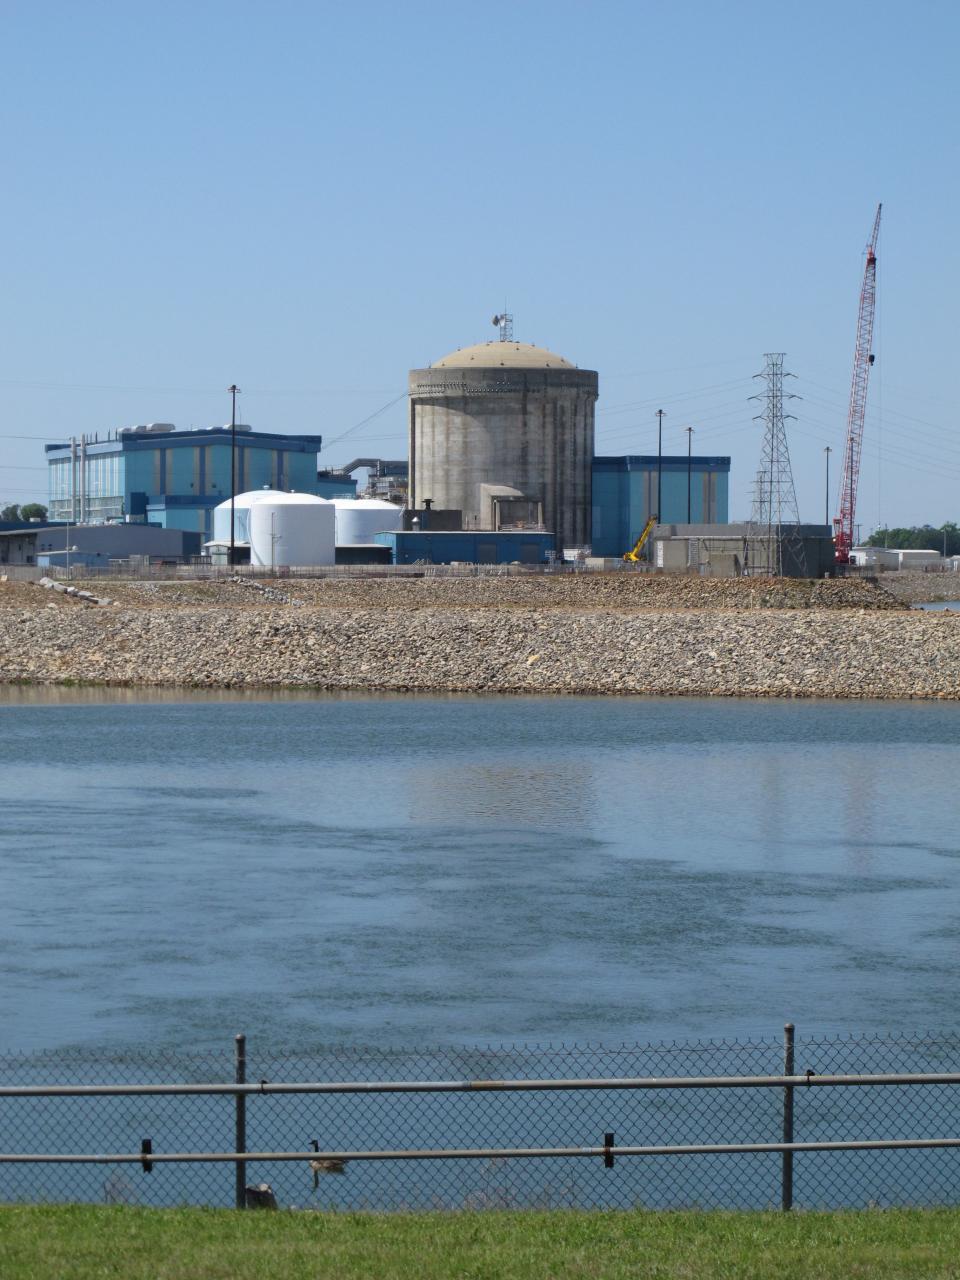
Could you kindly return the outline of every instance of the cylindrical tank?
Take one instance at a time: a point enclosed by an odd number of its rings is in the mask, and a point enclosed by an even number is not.
[[[336,545],[341,546],[374,544],[375,533],[399,531],[402,527],[403,510],[395,504],[381,499],[369,499],[333,498],[332,502],[336,510]]]
[[[332,503],[315,495],[296,493],[270,494],[250,507],[250,536],[251,564],[266,567],[331,565],[335,563],[335,511]]]
[[[236,495],[234,502],[234,542],[246,544],[250,541],[249,522],[249,514],[252,506],[266,499],[289,496],[280,491],[267,488],[247,491]],[[229,498],[213,509],[213,540],[229,544],[231,531],[231,503]]]
[[[410,507],[422,507],[427,499],[437,508],[462,510],[464,529],[494,529],[497,505],[493,497],[497,489],[512,491],[542,503],[544,526],[556,535],[558,548],[588,545],[591,537],[592,470],[595,404],[598,394],[598,373],[580,369],[544,348],[511,341],[469,346],[409,375],[410,421]]]

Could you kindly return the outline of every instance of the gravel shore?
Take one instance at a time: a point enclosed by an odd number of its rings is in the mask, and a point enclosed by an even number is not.
[[[234,688],[299,687],[320,690],[414,691],[960,699],[960,615],[910,611],[870,583],[754,583],[619,574],[543,579],[488,579],[346,582],[110,584],[111,605],[95,605],[32,585],[0,583],[0,680],[7,682]]]

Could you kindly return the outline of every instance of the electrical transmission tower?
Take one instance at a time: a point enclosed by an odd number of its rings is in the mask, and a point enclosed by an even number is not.
[[[782,576],[786,550],[792,571],[805,574],[805,559],[799,529],[799,514],[784,421],[795,416],[784,412],[784,401],[799,398],[783,390],[784,378],[796,376],[784,372],[784,353],[766,353],[764,371],[754,376],[766,381],[766,391],[750,398],[764,401],[764,411],[756,417],[765,427],[759,468],[756,475],[749,535],[749,562],[745,570],[753,575]]]

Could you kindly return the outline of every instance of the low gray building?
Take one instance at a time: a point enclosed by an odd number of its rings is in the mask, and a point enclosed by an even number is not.
[[[42,567],[73,565],[103,566],[114,560],[124,560],[133,556],[175,561],[200,555],[201,534],[188,531],[134,523],[92,525],[32,525],[26,528],[0,532],[0,565],[35,565]]]
[[[747,523],[734,524],[679,524],[655,526],[650,536],[650,560],[654,567],[670,571],[696,573],[705,576],[777,576],[807,578],[820,578],[832,572],[835,564],[835,547],[830,526],[814,524],[786,525],[771,530]]]

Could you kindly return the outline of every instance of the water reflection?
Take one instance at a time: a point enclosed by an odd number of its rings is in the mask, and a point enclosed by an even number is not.
[[[482,761],[465,771],[462,761],[451,767],[440,765],[414,774],[411,779],[411,819],[431,823],[443,823],[453,820],[538,828],[571,827],[587,828],[593,815],[595,787],[591,762],[558,761],[548,767],[523,760],[500,763]]]
[[[576,1037],[613,1040],[771,1032],[788,1018],[822,1030],[952,1025],[960,1011],[957,939],[960,856],[953,791],[960,760],[957,707],[951,705],[721,702],[646,699],[158,698],[84,691],[83,705],[5,705],[2,742],[5,796],[0,823],[0,1035],[8,1048],[74,1043],[218,1044],[242,1028],[261,1039],[422,1043]]]

